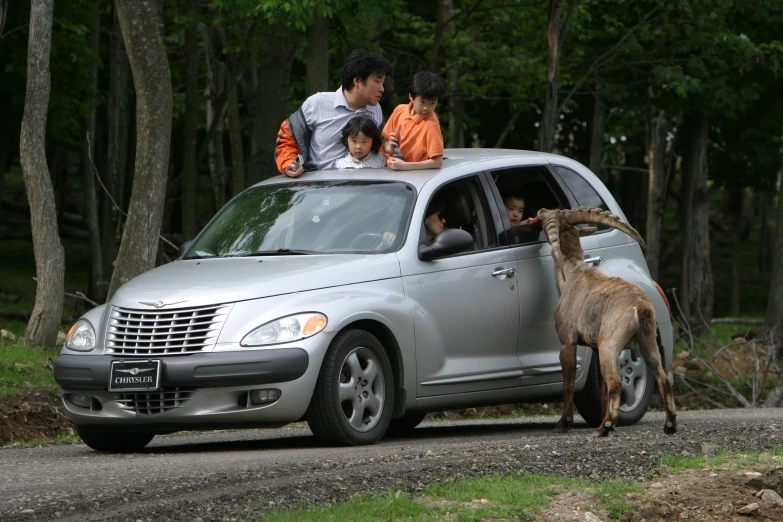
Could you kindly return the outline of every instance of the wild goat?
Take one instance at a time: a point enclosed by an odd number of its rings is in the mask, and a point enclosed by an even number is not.
[[[621,387],[617,359],[629,343],[638,345],[642,356],[656,379],[664,400],[666,415],[664,434],[674,434],[677,429],[671,385],[662,366],[656,339],[656,323],[654,307],[643,289],[637,285],[616,277],[610,277],[584,262],[584,254],[579,238],[594,233],[596,228],[575,228],[579,224],[602,224],[625,232],[646,249],[644,242],[636,230],[615,215],[597,208],[581,207],[577,209],[539,210],[538,215],[552,249],[557,284],[560,297],[555,316],[555,326],[561,343],[560,360],[563,369],[564,387],[564,411],[556,427],[557,432],[567,432],[573,420],[577,344],[591,347],[599,359],[601,374],[606,386],[604,399],[605,415],[601,425],[594,432],[594,436],[605,436],[617,426]]]

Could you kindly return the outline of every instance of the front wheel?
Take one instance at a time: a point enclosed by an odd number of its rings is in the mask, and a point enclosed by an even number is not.
[[[140,432],[106,431],[97,426],[76,425],[76,431],[84,443],[91,448],[98,451],[119,452],[134,452],[143,449],[154,437],[154,433]]]
[[[383,436],[389,425],[393,409],[394,397],[394,385],[391,365],[382,344],[370,333],[360,330],[345,330],[334,339],[324,359],[313,396],[306,415],[308,425],[318,440],[324,443],[347,446],[373,444]]]
[[[617,360],[621,384],[621,398],[620,402],[618,424],[627,426],[636,424],[643,418],[650,404],[654,388],[654,379],[648,370],[646,363],[639,353],[627,348],[620,355]],[[592,427],[599,427],[605,416],[605,403],[604,398],[605,390],[604,381],[601,375],[599,360],[597,352],[593,350],[586,383],[582,391],[575,393],[574,402],[577,409],[584,420]]]

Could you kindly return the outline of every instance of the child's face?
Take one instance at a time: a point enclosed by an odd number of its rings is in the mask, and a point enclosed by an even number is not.
[[[417,114],[423,118],[427,118],[429,115],[434,113],[438,103],[438,99],[425,99],[420,96],[417,96],[414,98],[409,95],[410,100],[413,102],[413,114]]]
[[[348,137],[348,148],[353,158],[357,160],[363,160],[371,151],[373,139],[360,132],[356,134]]]
[[[512,226],[517,225],[521,223],[524,211],[525,205],[525,201],[522,199],[511,197],[505,199],[505,204],[508,215],[510,221]]]

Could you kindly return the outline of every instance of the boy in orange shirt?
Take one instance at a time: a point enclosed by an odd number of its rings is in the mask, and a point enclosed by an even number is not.
[[[409,91],[410,103],[398,105],[384,127],[383,135],[386,139],[383,149],[388,157],[387,166],[395,170],[406,170],[440,168],[443,162],[444,144],[440,124],[435,112],[438,102],[445,96],[446,90],[444,81],[436,74],[429,72],[418,72],[413,76]],[[402,159],[395,154],[395,148],[398,144]]]

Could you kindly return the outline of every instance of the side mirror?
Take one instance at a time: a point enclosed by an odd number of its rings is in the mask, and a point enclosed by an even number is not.
[[[181,258],[187,251],[190,247],[192,245],[193,241],[192,239],[184,241],[180,244],[180,245],[178,249],[178,257]]]
[[[431,245],[420,245],[418,251],[419,258],[424,261],[428,261],[448,256],[473,249],[474,243],[472,236],[466,231],[459,229],[446,229],[436,236]]]

